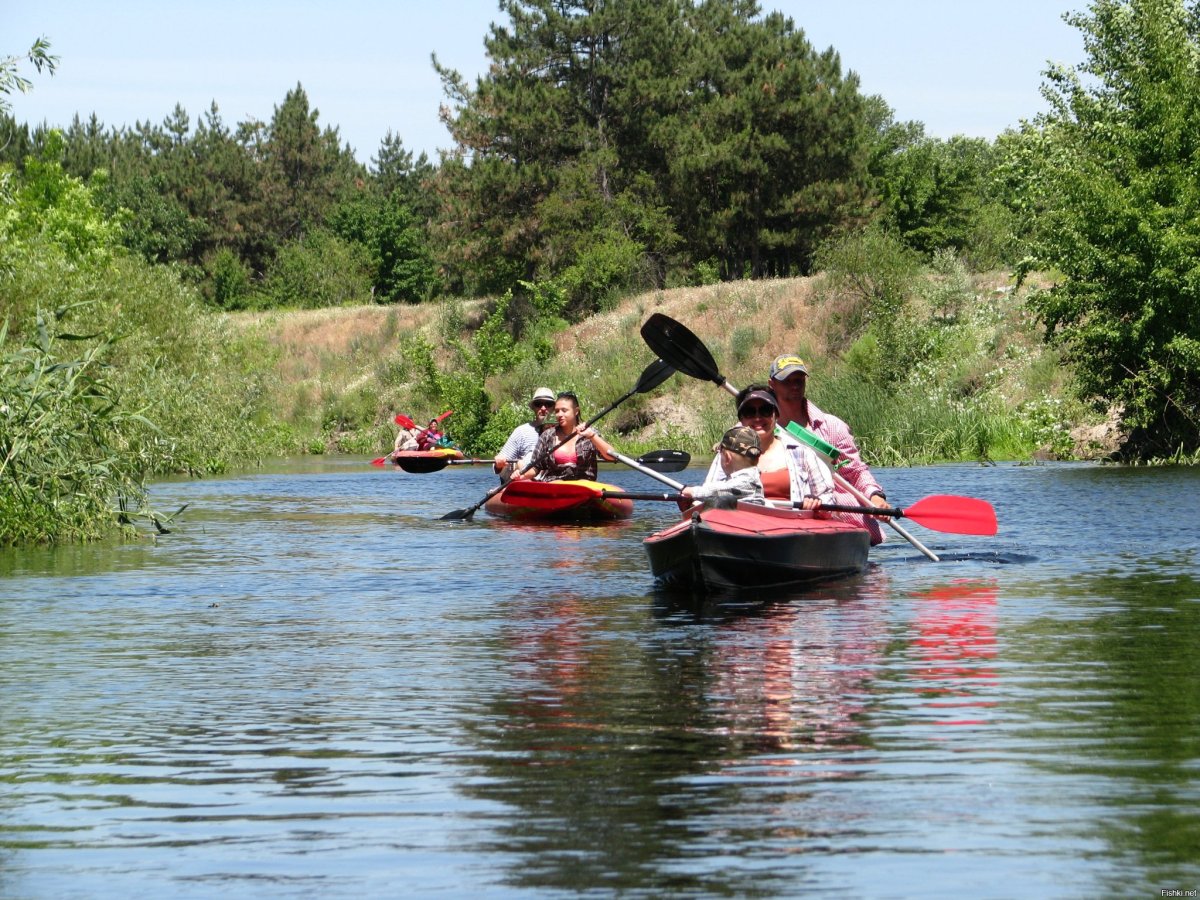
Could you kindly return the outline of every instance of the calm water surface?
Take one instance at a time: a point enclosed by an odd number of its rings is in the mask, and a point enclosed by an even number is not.
[[[493,483],[490,472],[464,467],[424,476],[374,469],[362,457],[298,461],[237,477],[156,485],[158,508],[190,504],[177,531],[153,543],[0,553],[0,897],[455,896],[592,896],[1147,897],[1200,887],[1200,471],[1068,465],[928,468],[880,472],[892,498],[903,506],[933,492],[981,496],[996,505],[1002,531],[993,539],[909,529],[945,559],[933,564],[893,535],[864,575],[803,594],[694,608],[654,593],[639,540],[671,519],[673,507],[641,503],[632,522],[600,527],[513,527],[479,514],[468,524],[437,518],[479,500]],[[635,490],[658,486],[639,473],[614,469],[601,477]]]

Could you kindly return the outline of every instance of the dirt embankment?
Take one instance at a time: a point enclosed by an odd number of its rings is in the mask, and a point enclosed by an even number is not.
[[[714,352],[723,375],[738,386],[766,379],[768,360],[782,353],[800,353],[821,376],[840,370],[862,332],[862,301],[831,291],[819,277],[750,281],[655,291],[624,299],[614,308],[571,326],[555,337],[556,356],[536,378],[553,380],[556,374],[608,367],[615,356],[631,372],[650,358],[637,333],[643,321],[658,311],[684,323]],[[435,347],[435,358],[448,366],[455,357],[445,334],[467,321],[478,323],[489,301],[457,301],[410,306],[378,306],[240,314],[233,321],[260,328],[267,342],[277,349],[281,405],[295,409],[352,391],[369,391],[405,336],[420,334]],[[970,361],[977,371],[997,380],[991,388],[1015,409],[1030,392],[1030,372],[1057,368],[1042,356],[1046,352],[1023,304],[1030,287],[1015,291],[1006,272],[973,277],[964,308],[987,307],[998,320],[994,340],[977,341],[979,358]],[[712,385],[679,376],[665,389],[615,413],[609,426],[632,438],[648,440],[667,431],[696,436],[705,433],[706,420],[727,412],[728,398],[722,400]],[[1072,432],[1078,456],[1093,457],[1109,454],[1120,441],[1118,417],[1106,423],[1081,425]],[[489,378],[488,394],[500,398],[517,396],[530,378],[527,365],[522,372]],[[381,422],[390,421],[384,405],[397,401],[396,389],[379,389]],[[911,314],[934,319],[945,314],[917,301]],[[1055,375],[1060,380],[1031,389],[1052,396],[1063,387],[1066,375]],[[469,341],[470,333],[462,330],[456,339]],[[422,399],[400,397],[403,403]]]

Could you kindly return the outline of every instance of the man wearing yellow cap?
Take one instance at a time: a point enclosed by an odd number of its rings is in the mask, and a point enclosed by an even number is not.
[[[848,462],[837,470],[843,478],[869,498],[872,505],[879,507],[889,507],[884,490],[861,457],[853,436],[847,424],[839,418],[820,409],[806,396],[807,366],[799,356],[785,355],[775,358],[770,370],[770,385],[777,397],[779,408],[779,424],[784,427],[793,421],[811,431],[828,443],[837,448]],[[883,533],[876,518],[864,516],[864,525],[871,531],[873,544],[883,541]],[[844,493],[836,499],[840,503],[856,504],[857,500]]]

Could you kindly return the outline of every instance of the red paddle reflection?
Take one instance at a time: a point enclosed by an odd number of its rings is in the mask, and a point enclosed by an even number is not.
[[[913,643],[917,676],[925,683],[915,688],[929,697],[928,708],[939,711],[938,725],[982,725],[985,720],[966,713],[995,706],[994,702],[979,696],[990,692],[999,676],[992,666],[997,656],[996,618],[998,589],[994,583],[962,580],[918,594],[917,636]]]

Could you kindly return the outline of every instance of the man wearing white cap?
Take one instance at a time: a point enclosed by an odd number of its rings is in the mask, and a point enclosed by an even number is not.
[[[779,424],[784,427],[793,421],[811,431],[823,440],[837,448],[849,462],[837,469],[839,475],[869,498],[871,504],[877,507],[889,507],[884,490],[861,457],[853,436],[847,424],[839,418],[820,409],[806,397],[807,366],[799,356],[785,355],[776,358],[771,366],[769,383],[777,398],[779,409]],[[882,531],[875,517],[864,517],[864,523],[872,535],[872,544],[883,541]],[[859,501],[840,491],[836,502],[854,504]]]
[[[534,420],[522,424],[514,429],[494,459],[494,470],[505,482],[516,472],[528,465],[532,458],[532,454],[549,413],[553,410],[556,400],[555,392],[546,387],[538,387],[528,403],[534,414]]]

